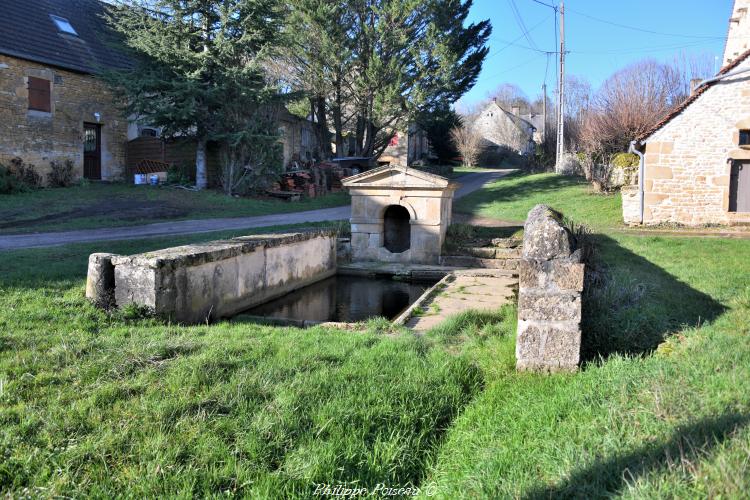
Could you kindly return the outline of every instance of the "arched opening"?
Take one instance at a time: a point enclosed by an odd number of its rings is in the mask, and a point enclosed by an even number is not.
[[[408,211],[405,207],[397,205],[392,205],[387,208],[384,214],[384,247],[392,253],[401,253],[410,249],[411,237],[410,216]]]

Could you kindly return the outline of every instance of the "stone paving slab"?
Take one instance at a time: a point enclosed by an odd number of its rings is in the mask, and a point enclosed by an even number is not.
[[[519,279],[502,273],[493,273],[486,270],[471,270],[473,271],[457,272],[454,280],[448,283],[444,289],[422,305],[422,314],[414,316],[407,321],[406,326],[417,332],[424,332],[439,324],[450,316],[469,310],[496,310],[502,306],[514,301]]]

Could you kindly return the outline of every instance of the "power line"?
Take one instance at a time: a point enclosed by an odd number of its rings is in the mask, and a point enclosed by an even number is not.
[[[523,38],[524,38],[525,34],[524,34],[515,39],[511,42],[507,44],[488,56],[485,60],[488,60],[493,57],[505,50]],[[546,22],[550,18],[546,18],[541,21],[528,30],[528,32],[534,31],[537,28]]]
[[[536,3],[550,8],[557,9],[557,6],[545,3],[539,0],[531,0]]]
[[[529,31],[525,24],[515,1],[516,0],[508,0],[513,14],[526,39],[531,47],[538,49],[538,47],[530,36]]]
[[[589,19],[606,24],[622,28],[640,32],[664,36],[669,36],[686,38],[705,39],[723,39],[726,37],[720,36],[694,35],[661,32],[647,29],[623,24],[596,17],[574,9],[568,9],[569,12],[572,12]]]
[[[503,70],[487,77],[486,78],[492,79],[509,72],[527,65],[540,59],[544,55],[540,54],[540,55],[531,58],[518,65]]]

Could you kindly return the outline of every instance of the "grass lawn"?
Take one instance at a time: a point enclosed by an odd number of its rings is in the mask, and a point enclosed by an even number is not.
[[[304,330],[230,322],[188,327],[170,325],[124,312],[110,316],[89,306],[83,297],[87,254],[94,251],[130,253],[192,241],[197,237],[77,245],[0,254],[0,493],[12,496],[194,496],[310,497],[318,482],[366,487],[419,485],[423,496],[504,498],[603,497],[741,498],[750,488],[750,264],[750,240],[631,236],[603,231],[597,236],[599,269],[606,267],[586,314],[585,365],[579,374],[549,376],[514,373],[515,309],[510,306],[494,313],[468,313],[455,317],[423,337],[416,337],[375,320],[362,333],[320,328]],[[231,234],[200,235],[201,241]],[[577,214],[597,212],[579,206]],[[516,206],[533,202],[515,198]],[[579,197],[581,204],[599,198]]]
[[[350,201],[348,194],[342,192],[296,202],[270,199],[236,198],[227,196],[215,191],[194,192],[164,187],[136,186],[122,183],[112,184],[95,183],[61,189],[44,189],[22,194],[0,195],[0,234],[38,232],[137,225],[163,221],[228,217],[242,217],[293,212],[345,205]]]
[[[482,189],[468,195],[457,201],[454,208],[456,212],[473,214],[510,221],[524,221],[531,208],[540,203],[547,204],[573,219],[587,223],[593,227],[606,228],[622,226],[621,200],[619,195],[606,195],[593,192],[588,183],[581,178],[560,176],[552,173],[536,174],[516,173],[494,182]]]

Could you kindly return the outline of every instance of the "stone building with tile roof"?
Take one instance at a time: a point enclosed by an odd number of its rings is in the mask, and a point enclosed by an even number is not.
[[[666,223],[693,226],[709,224],[729,224],[750,223],[750,52],[747,48],[750,38],[749,0],[735,0],[724,57],[725,65],[718,75],[699,84],[687,100],[668,114],[650,130],[633,142],[632,150],[641,156],[638,185],[625,187],[622,192],[624,221],[629,224],[657,225]]]
[[[0,0],[0,124],[0,163],[17,157],[32,165],[43,177],[48,173],[50,161],[72,160],[75,166],[75,176],[97,180],[111,180],[121,178],[124,171],[128,121],[115,106],[112,94],[98,76],[104,70],[127,68],[131,62],[117,47],[117,38],[107,27],[103,17],[107,5],[97,0]]]

